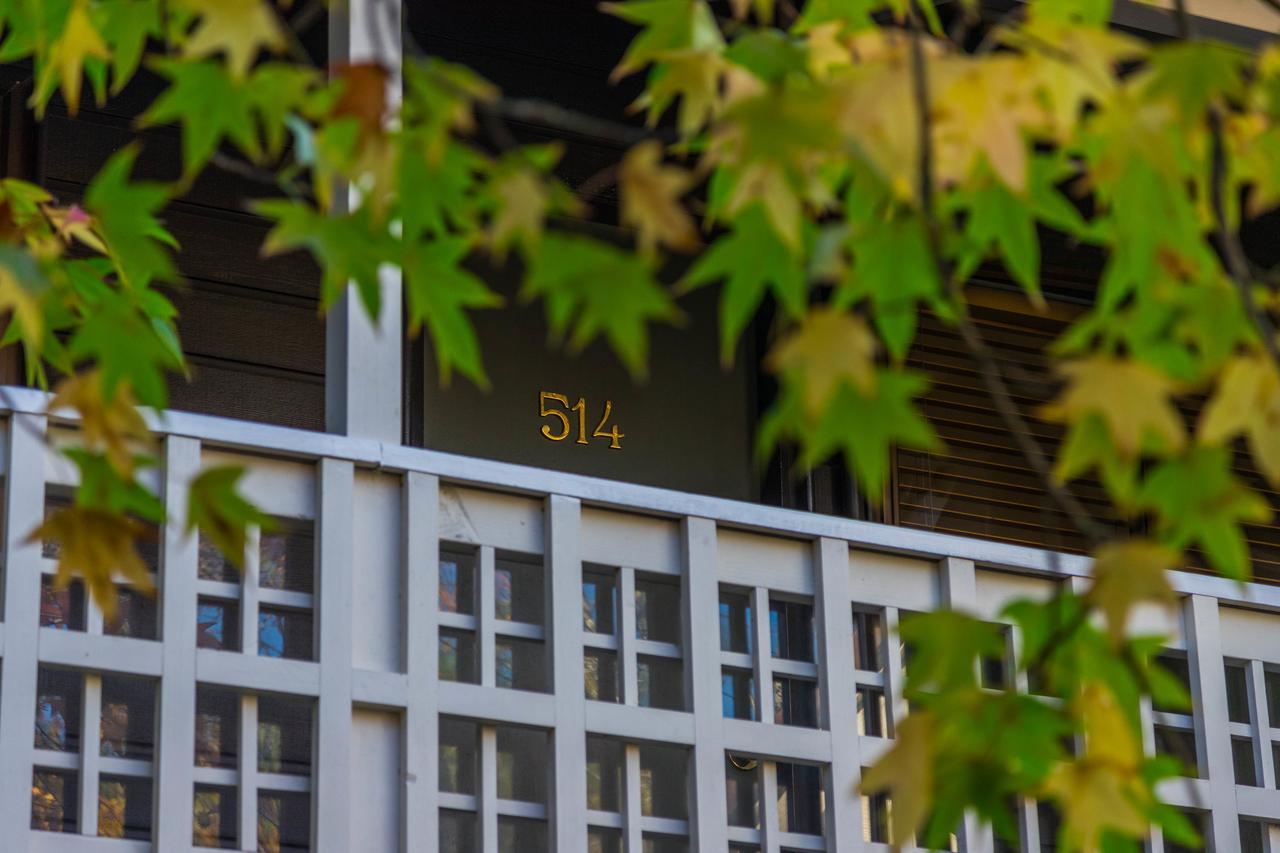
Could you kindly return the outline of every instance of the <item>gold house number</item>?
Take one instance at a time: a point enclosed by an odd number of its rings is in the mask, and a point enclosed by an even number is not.
[[[580,398],[571,406],[567,395],[543,391],[539,394],[540,416],[558,421],[559,430],[552,424],[542,424],[541,433],[546,439],[557,442],[567,440],[573,432],[570,413],[576,413],[577,427],[577,436],[575,443],[581,445],[588,445],[586,406],[585,398]],[[612,402],[606,399],[602,415],[590,437],[610,439],[610,449],[620,449],[620,442],[625,436],[615,424],[610,431],[605,431],[605,427],[612,414]],[[563,409],[554,406],[558,403]]]

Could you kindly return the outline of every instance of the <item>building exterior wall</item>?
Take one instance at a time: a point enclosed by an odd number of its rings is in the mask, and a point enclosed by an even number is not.
[[[44,495],[75,484],[52,448],[74,436],[74,425],[47,418],[43,394],[5,388],[3,608],[0,654],[0,817],[4,850],[190,850],[196,790],[233,792],[237,849],[256,850],[262,813],[304,830],[314,851],[442,850],[440,834],[471,830],[454,850],[578,851],[616,840],[627,850],[880,850],[854,785],[887,746],[901,713],[902,653],[895,640],[854,651],[872,624],[887,638],[902,614],[950,604],[998,622],[1005,601],[1081,582],[1089,565],[1082,557],[753,505],[354,439],[177,413],[156,424],[164,442],[159,479],[174,516],[181,517],[182,484],[204,463],[233,461],[249,467],[248,492],[288,530],[304,530],[315,542],[310,591],[268,579],[263,539],[251,543],[244,581],[213,581],[202,575],[202,547],[174,525],[160,535],[155,639],[108,635],[102,615],[86,603],[82,631],[42,626],[41,577],[54,563],[26,534],[39,522]],[[1164,793],[1179,808],[1205,811],[1217,851],[1242,849],[1239,818],[1280,824],[1275,744],[1280,743],[1280,589],[1180,572],[1178,609],[1143,611],[1140,628],[1169,635],[1170,655],[1185,657],[1195,708],[1190,716],[1144,708],[1148,749],[1171,738],[1194,743],[1200,777],[1172,783]],[[151,686],[156,699],[154,744],[146,760],[112,754],[113,730],[98,723],[123,675]],[[35,749],[38,697],[51,672],[79,681],[80,743],[74,750]],[[230,767],[196,766],[197,715],[210,687],[234,696],[239,749]],[[146,838],[98,839],[101,782],[150,784]],[[76,779],[74,834],[32,829],[33,774],[44,770]],[[258,615],[283,609],[311,616],[312,660],[269,657]],[[240,609],[239,652],[198,647],[197,603],[233,600]],[[797,696],[815,687],[812,726],[776,722],[775,677]],[[969,824],[956,833],[959,850],[994,851],[994,840]],[[1043,849],[1034,803],[1022,806],[1025,850]],[[293,766],[268,756],[309,727],[304,754]],[[727,709],[722,677],[736,673],[751,690]],[[584,576],[608,589],[584,615]],[[474,665],[452,656],[450,638],[473,643]],[[758,719],[725,719],[726,711],[754,704]],[[721,616],[722,595],[753,617]],[[771,637],[770,614],[797,629]],[[1255,785],[1236,782],[1248,755]],[[452,580],[473,563],[473,584]]]

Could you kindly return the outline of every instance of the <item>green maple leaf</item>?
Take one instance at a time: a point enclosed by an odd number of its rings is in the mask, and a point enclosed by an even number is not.
[[[804,6],[801,14],[792,28],[793,33],[804,33],[822,24],[839,21],[843,24],[842,31],[863,29],[872,25],[871,13],[885,5],[884,0],[809,0]]]
[[[345,294],[348,284],[354,283],[362,301],[372,318],[380,315],[381,299],[378,271],[382,263],[398,258],[398,248],[387,232],[374,223],[367,209],[363,207],[346,216],[329,216],[302,202],[290,200],[264,200],[253,205],[255,211],[277,222],[262,246],[265,254],[274,254],[301,248],[308,249],[322,268],[322,308],[327,308]]]
[[[467,147],[452,141],[445,145],[439,156],[430,156],[427,141],[415,136],[406,138],[399,164],[401,186],[414,191],[402,194],[400,200],[404,233],[407,239],[412,240],[424,235],[439,236],[448,233],[451,229],[468,230],[474,227],[478,211],[477,189],[478,179],[486,164],[482,156]]]
[[[111,47],[110,67],[112,79],[111,92],[117,94],[123,90],[137,72],[149,38],[159,38],[162,34],[161,0],[108,0],[97,6],[95,10],[99,17],[99,29],[104,39]]]
[[[317,87],[324,81],[316,69],[280,62],[266,62],[256,67],[247,86],[248,97],[259,120],[267,154],[274,157],[281,153],[289,130],[289,121],[291,117],[303,127],[310,127],[296,117],[300,114],[314,117],[329,109],[328,93]]]
[[[908,691],[914,694],[927,693],[942,693],[978,686],[978,661],[984,658],[1003,657],[1004,641],[998,626],[952,610],[942,610],[912,615],[901,623],[899,631],[903,641],[913,650],[908,668]]]
[[[672,53],[691,50],[721,50],[724,42],[710,8],[704,0],[630,0],[627,2],[602,4],[602,9],[643,28],[629,46],[614,72],[614,78],[622,77]]]
[[[1035,303],[1044,304],[1039,281],[1040,248],[1032,210],[1027,200],[1017,197],[1002,181],[992,180],[974,189],[966,198],[968,214],[965,224],[966,250],[961,256],[956,275],[961,280],[967,280],[986,255],[993,249],[999,253],[1008,271]]]
[[[223,139],[229,139],[254,161],[260,159],[262,154],[256,131],[250,85],[229,75],[223,63],[216,61],[189,62],[161,59],[152,64],[154,69],[170,79],[171,83],[141,118],[143,126],[174,122],[183,126],[182,146],[185,178],[190,179],[200,171]]]
[[[1168,96],[1176,103],[1186,119],[1197,122],[1202,120],[1210,106],[1237,99],[1242,93],[1245,85],[1245,72],[1252,58],[1248,52],[1224,44],[1201,41],[1174,41],[1151,50],[1147,72],[1149,79],[1148,95],[1153,97]]]
[[[644,377],[647,372],[648,337],[647,324],[652,321],[676,322],[681,316],[668,292],[656,280],[652,271],[643,260],[634,254],[587,237],[545,234],[532,258],[522,292],[524,298],[542,297],[552,336],[558,340],[567,333],[570,350],[579,351],[602,334],[633,376]]]
[[[896,360],[904,358],[915,335],[919,302],[938,303],[941,290],[938,272],[923,224],[916,216],[900,215],[887,219],[882,216],[867,219],[857,225],[850,247],[854,253],[854,262],[845,278],[838,283],[837,299],[840,304],[854,304],[866,300],[871,303],[875,325],[890,355]]]
[[[1247,543],[1240,526],[1242,522],[1264,523],[1272,517],[1271,508],[1264,498],[1250,489],[1231,472],[1229,450],[1222,447],[1195,447],[1183,458],[1168,460],[1158,465],[1143,484],[1138,496],[1138,506],[1156,511],[1160,537],[1179,549],[1195,544],[1203,550],[1211,565],[1227,577],[1238,580],[1247,579],[1251,573]]]
[[[160,294],[150,294],[157,299],[138,300],[125,290],[107,289],[96,302],[88,306],[67,347],[70,359],[77,363],[91,362],[97,364],[102,372],[105,394],[109,397],[120,382],[126,381],[133,387],[140,403],[158,408],[167,406],[166,372],[183,369],[182,353],[169,318],[148,312],[148,302],[171,306]]]
[[[730,233],[719,238],[697,261],[681,282],[681,290],[686,292],[716,281],[724,280],[720,303],[721,360],[727,365],[732,362],[738,339],[768,292],[774,296],[785,313],[794,318],[801,316],[806,306],[807,286],[802,257],[791,249],[773,228],[761,206],[757,204],[750,207],[735,219]]]
[[[165,247],[177,248],[176,242],[154,215],[169,201],[170,191],[165,185],[149,182],[131,182],[130,175],[139,150],[136,145],[130,145],[113,155],[96,175],[86,192],[85,208],[96,217],[101,235],[124,283],[140,291],[154,280],[171,280],[175,275],[171,257]]]
[[[252,524],[266,530],[272,526],[272,520],[242,494],[238,486],[246,471],[242,466],[226,465],[204,469],[189,485],[185,531],[189,534],[197,530],[209,537],[221,553],[235,565],[242,568],[246,549],[247,530]]]
[[[495,307],[502,303],[502,299],[487,287],[483,281],[460,266],[470,250],[469,242],[463,237],[448,237],[413,246],[408,250],[405,266],[405,285],[410,333],[416,332],[425,322],[436,350],[441,380],[446,385],[454,368],[484,389],[490,386],[483,366],[479,342],[465,309]]]

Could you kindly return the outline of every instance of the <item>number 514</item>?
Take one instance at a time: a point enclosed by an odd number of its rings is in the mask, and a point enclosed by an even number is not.
[[[585,399],[580,397],[571,407],[568,397],[562,394],[544,391],[539,394],[540,416],[552,419],[559,422],[559,430],[552,424],[542,424],[541,429],[542,435],[549,440],[558,442],[568,439],[572,431],[571,413],[576,413],[577,429],[576,445],[588,445],[586,409]],[[620,442],[625,436],[615,424],[610,431],[605,431],[605,427],[612,414],[612,402],[606,399],[603,414],[590,436],[611,439],[610,449],[620,449]],[[558,403],[563,409],[554,407]]]

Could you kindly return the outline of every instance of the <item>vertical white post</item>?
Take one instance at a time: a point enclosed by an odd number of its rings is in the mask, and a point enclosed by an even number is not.
[[[695,731],[694,764],[695,818],[692,826],[690,850],[723,849],[727,815],[725,776],[725,759],[722,737],[723,724],[718,623],[719,590],[715,523],[706,518],[685,518],[681,526],[681,547],[684,575],[687,656],[691,671],[691,695]]]
[[[582,600],[580,547],[581,505],[577,499],[553,495],[548,499],[545,542],[547,550],[546,560],[552,603],[547,634],[552,653],[556,722],[554,741],[554,802],[551,848],[559,850],[586,850],[587,840],[583,811],[586,804],[585,755],[585,700],[583,682]]]
[[[940,563],[941,598],[944,606],[958,610],[973,612],[977,600],[975,566],[972,560],[945,557]],[[966,812],[960,832],[964,848],[971,853],[985,853],[993,849],[993,839],[988,827],[983,825],[972,812]]]
[[[245,692],[240,698],[239,743],[239,827],[238,840],[242,850],[254,850],[257,846],[257,791],[258,766],[257,743],[258,714],[257,695]]]
[[[319,542],[318,605],[320,684],[314,803],[316,816],[323,816],[324,832],[313,835],[316,853],[345,853],[350,843],[350,782],[351,776],[353,629],[352,616],[354,546],[352,529],[354,476],[352,462],[323,458],[318,465],[317,514]]]
[[[258,639],[261,530],[255,525],[247,530],[246,543],[246,552],[243,558],[244,571],[242,579],[241,602],[241,651],[247,655],[258,655]]]
[[[379,270],[381,312],[376,321],[370,319],[353,285],[328,311],[326,333],[326,421],[329,432],[396,443],[402,438],[402,277],[399,268],[388,265]],[[350,0],[350,4],[335,4],[330,11],[330,62],[378,62],[390,73],[388,104],[393,110],[400,102],[402,89],[401,0]],[[337,213],[344,213],[358,202],[353,191],[335,193]]]
[[[1200,595],[1188,596],[1186,607],[1186,641],[1190,670],[1197,748],[1197,762],[1208,781],[1211,840],[1207,839],[1210,849],[1221,851],[1239,850],[1239,838],[1230,732],[1226,702],[1225,672],[1222,653],[1218,605],[1216,599]]]
[[[761,853],[780,853],[780,834],[781,830],[778,808],[777,764],[771,760],[759,762],[761,800],[760,805],[760,813],[762,836]]]
[[[861,846],[861,829],[856,822],[854,810],[846,806],[854,796],[860,777],[861,765],[854,682],[851,660],[854,639],[849,584],[850,563],[848,543],[824,537],[815,543],[814,558],[820,638],[821,695],[823,699],[822,721],[829,731],[831,740],[831,772],[827,774],[830,790],[826,801],[833,805],[827,809],[828,848],[834,850],[851,850]]]
[[[481,837],[480,853],[498,853],[497,776],[497,760],[496,729],[492,726],[482,726],[480,732],[480,756],[481,777],[479,811],[480,833]],[[548,847],[554,849],[554,843]]]
[[[29,849],[30,839],[33,735],[37,684],[37,654],[40,601],[41,543],[28,541],[28,536],[42,521],[44,499],[45,417],[14,413],[10,420],[7,436],[8,472],[4,505],[4,591],[5,655],[0,672],[0,822],[6,844],[17,850]]]
[[[751,628],[754,632],[753,645],[755,650],[754,665],[754,676],[756,683],[757,708],[760,722],[771,725],[774,721],[775,710],[772,664],[772,647],[768,588],[756,587],[751,592],[752,609],[755,617]]]
[[[476,641],[478,654],[480,658],[480,685],[486,687],[496,686],[495,611],[495,552],[492,546],[481,546],[478,556],[479,586]]]
[[[641,826],[642,814],[640,753],[638,745],[628,742],[624,747],[624,853],[643,853],[643,839]]]
[[[407,672],[408,696],[402,730],[403,756],[402,811],[405,821],[401,853],[432,849],[438,844],[438,722],[436,696],[438,681],[438,631],[437,608],[438,570],[438,478],[410,471],[404,481],[402,530],[405,543],[403,580],[405,591],[404,621],[405,633],[403,657]]]
[[[905,673],[901,641],[899,635],[899,610],[895,607],[886,607],[884,611],[884,667],[886,700],[888,704],[888,730],[885,734],[890,737],[895,736],[896,728],[907,715],[907,704],[905,698]]]
[[[163,545],[160,574],[162,658],[156,804],[156,847],[160,850],[178,849],[191,844],[192,831],[194,718],[195,714],[195,681],[197,537],[184,534],[187,487],[200,465],[200,445],[193,439],[169,435],[164,442],[164,497],[167,521],[162,540]]]
[[[81,764],[79,830],[81,834],[95,836],[98,832],[98,807],[100,752],[100,721],[102,684],[101,675],[88,674],[83,677],[81,740]]]
[[[1267,790],[1274,790],[1277,786],[1277,775],[1280,771],[1274,764],[1274,755],[1270,735],[1269,713],[1266,692],[1264,663],[1259,660],[1251,660],[1248,664],[1248,694],[1254,734],[1253,739],[1255,763],[1260,770],[1261,786]]]
[[[619,572],[619,607],[618,660],[622,670],[622,702],[631,705],[639,705],[638,682],[638,663],[636,655],[635,569],[623,566]]]

